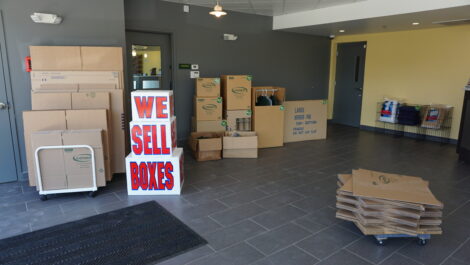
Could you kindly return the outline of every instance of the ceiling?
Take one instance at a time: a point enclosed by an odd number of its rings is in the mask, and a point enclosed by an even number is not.
[[[222,5],[225,10],[254,14],[269,16],[274,16],[299,12],[301,11],[318,9],[364,1],[365,0],[219,0],[220,5]],[[208,7],[212,8],[216,4],[216,0],[164,0],[166,1],[185,4]]]
[[[432,28],[443,27],[451,25],[467,24],[470,25],[470,5],[467,6],[412,13],[364,19],[317,25],[284,29],[286,31],[322,36],[329,36],[333,35],[337,36],[355,34],[402,31],[405,30],[412,30]],[[442,22],[444,21],[456,21],[456,23],[443,24],[435,22]],[[413,22],[418,22],[420,25],[412,25]],[[344,32],[339,32],[340,30],[344,30]]]

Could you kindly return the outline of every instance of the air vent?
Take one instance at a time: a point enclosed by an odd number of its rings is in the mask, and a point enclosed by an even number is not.
[[[468,19],[461,19],[453,20],[441,21],[431,22],[434,24],[438,24],[446,26],[450,26],[461,25],[470,24],[470,18],[466,18]]]

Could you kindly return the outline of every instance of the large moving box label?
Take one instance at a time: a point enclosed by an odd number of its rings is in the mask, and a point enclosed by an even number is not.
[[[252,76],[248,75],[225,75],[221,77],[222,84],[222,88],[224,99],[224,104],[225,110],[238,110],[251,109],[252,83]]]
[[[292,142],[309,140],[324,139],[326,138],[327,119],[327,104],[326,100],[306,100],[302,101],[288,101],[284,102],[285,110],[284,142]]]
[[[176,138],[176,117],[173,117],[170,125],[166,122],[162,123],[146,122],[130,122],[130,132],[131,150],[134,155],[172,155],[177,143]]]
[[[196,99],[195,97],[195,114],[196,120],[200,121],[204,120],[205,121],[217,121],[222,120],[222,99],[221,97],[217,98],[201,98],[197,97]]]

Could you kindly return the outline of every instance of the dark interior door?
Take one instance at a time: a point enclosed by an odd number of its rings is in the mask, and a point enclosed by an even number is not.
[[[356,127],[360,126],[363,89],[365,63],[366,51],[366,42],[357,42],[353,43],[346,43],[338,44],[337,53],[336,78],[333,119],[335,123]]]
[[[129,74],[131,75],[130,79],[133,83],[131,88],[138,89],[165,90],[172,90],[172,55],[171,38],[170,34],[151,33],[136,31],[126,31],[127,53]],[[139,59],[144,64],[149,61],[154,62],[157,60],[162,65],[152,67],[152,71],[148,70],[136,69],[136,64],[139,64]],[[160,51],[159,59],[155,58],[150,58],[152,51]],[[137,53],[133,49],[133,47],[138,47]],[[150,52],[146,52],[147,49]],[[147,59],[147,53],[149,54]]]
[[[4,45],[2,45],[3,41],[0,42],[0,183],[15,181],[17,180],[17,175],[13,142],[13,138],[10,119],[10,104],[7,99],[7,88],[5,76],[4,62],[6,62],[6,58],[4,58],[6,51]],[[0,14],[0,40],[3,38],[3,29],[1,11]]]

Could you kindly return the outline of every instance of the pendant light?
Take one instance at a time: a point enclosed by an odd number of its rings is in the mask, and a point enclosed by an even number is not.
[[[223,10],[221,5],[219,5],[219,1],[217,1],[213,11],[212,11],[208,13],[217,17],[220,17],[225,15],[228,14],[224,11]]]

